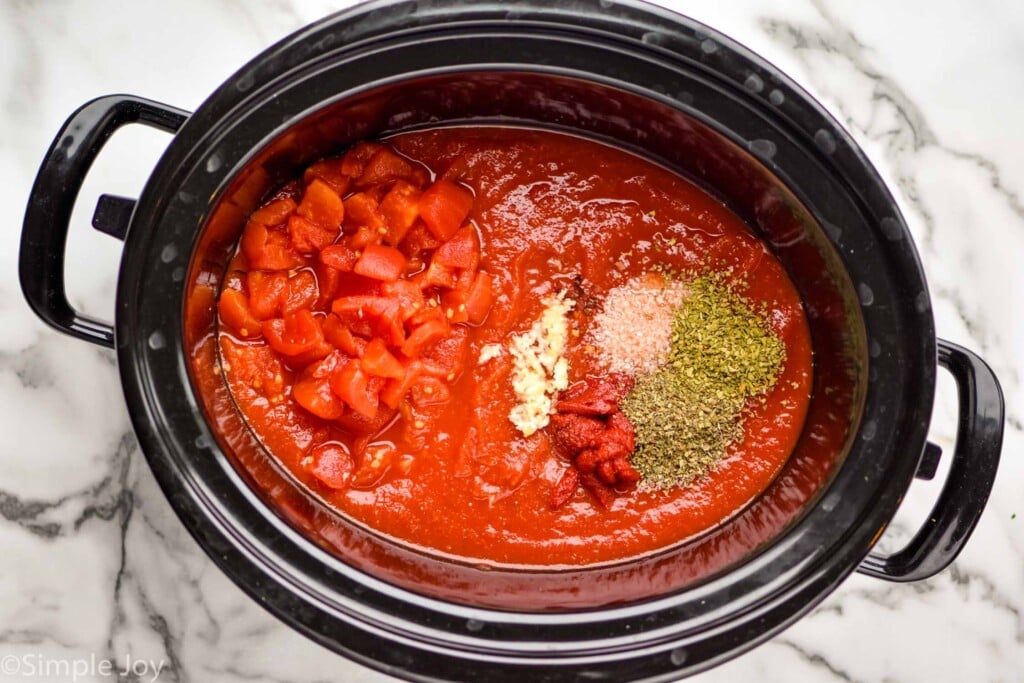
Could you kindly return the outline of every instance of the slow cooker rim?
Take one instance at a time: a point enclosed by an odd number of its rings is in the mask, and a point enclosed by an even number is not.
[[[118,315],[118,334],[119,358],[127,392],[129,386],[135,387],[135,383],[128,380],[133,379],[130,374],[134,364],[130,349],[131,345],[129,342],[133,332],[130,328],[126,328],[121,324],[127,322],[126,317]],[[154,460],[160,460],[151,454],[156,446],[156,451],[159,451],[160,438],[153,440],[149,438],[155,435],[148,434],[149,430],[145,429],[145,425],[139,425],[136,419],[136,410],[132,410],[133,420],[137,422],[136,427],[140,434],[140,439],[145,441],[147,457],[156,471]],[[153,210],[151,207],[160,203],[160,199],[153,196],[153,191],[150,191],[151,185],[147,184],[147,189],[139,203],[139,211],[137,211],[137,216],[144,216]],[[172,500],[180,494],[180,491],[172,491],[173,487],[169,486],[175,473],[173,470],[164,470],[164,477],[157,477],[165,491]],[[309,35],[334,23],[344,21],[351,11],[326,19],[307,31],[303,35]],[[191,122],[182,130],[178,137],[172,145],[173,150],[176,145],[179,149],[185,147],[188,134],[195,130],[195,125],[190,128]],[[133,253],[133,245],[135,242],[132,238],[132,234],[139,234],[139,230],[133,229],[129,236],[128,244],[126,247],[126,263],[131,260],[130,258]],[[232,82],[231,79],[208,100],[211,102],[228,89]],[[853,569],[852,565],[845,571],[841,572],[834,577],[833,585],[839,580]],[[129,286],[128,282],[129,278],[122,278],[121,284],[119,284],[119,298],[125,296],[125,292],[120,291],[122,286]],[[153,171],[155,179],[166,166],[165,161],[161,161],[161,164],[157,171]],[[716,36],[716,40],[719,40],[724,43],[723,37],[711,30],[707,29],[708,34]],[[129,403],[137,406],[138,402],[138,396],[134,397],[129,396]],[[199,115],[208,108],[206,103],[202,108],[198,111],[196,121],[200,120]],[[171,149],[169,150],[165,160],[172,159]],[[169,170],[165,170],[164,176],[174,175]],[[845,132],[837,126],[837,130],[846,138]],[[190,524],[185,524],[194,534],[195,532]],[[202,520],[202,514],[195,518],[200,521]],[[859,151],[857,147],[851,144],[852,149]],[[828,592],[826,591],[821,594],[822,598]],[[253,61],[260,61],[259,56]],[[176,505],[176,511],[181,512]],[[152,183],[153,187],[159,183]],[[171,435],[163,435],[166,438]],[[143,434],[146,435],[144,439]],[[809,609],[810,605],[806,607]]]

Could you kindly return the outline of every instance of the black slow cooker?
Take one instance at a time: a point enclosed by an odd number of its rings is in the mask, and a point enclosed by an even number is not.
[[[228,80],[194,114],[124,94],[93,99],[70,117],[44,159],[28,202],[21,243],[20,276],[25,296],[39,317],[61,331],[116,351],[132,422],[150,466],[181,521],[223,571],[274,615],[329,649],[388,673],[418,680],[672,679],[709,668],[766,640],[806,613],[854,570],[890,581],[924,580],[954,560],[979,519],[994,481],[1002,438],[1004,404],[996,377],[976,354],[935,337],[930,300],[917,254],[896,203],[860,149],[820,105],[771,65],[729,39],[690,19],[641,3],[594,0],[464,3],[453,0],[366,3],[310,26],[268,49]],[[363,139],[421,127],[477,122],[551,127],[609,141],[675,169],[717,193],[773,248],[803,297],[815,349],[815,378],[811,412],[798,446],[766,494],[709,535],[631,563],[572,571],[520,572],[429,557],[357,528],[296,490],[232,412],[204,392],[189,350],[215,326],[209,301],[196,305],[195,288],[216,286],[246,216],[273,185],[310,161]],[[101,196],[94,226],[124,241],[114,325],[84,316],[68,305],[63,282],[64,251],[71,210],[86,172],[109,136],[126,123],[143,123],[174,135],[138,200]],[[940,452],[926,441],[938,364],[952,373],[960,395],[959,427],[947,481],[927,522],[903,550],[887,556],[871,551],[914,478],[933,476]],[[811,499],[786,505],[791,486],[814,487]]]

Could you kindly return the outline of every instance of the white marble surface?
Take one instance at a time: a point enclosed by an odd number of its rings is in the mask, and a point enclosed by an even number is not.
[[[59,335],[37,322],[22,300],[16,279],[17,242],[22,211],[37,164],[66,114],[94,95],[127,91],[191,109],[238,67],[273,41],[342,4],[319,0],[116,2],[109,0],[8,1],[0,4],[0,201],[10,218],[0,237],[0,665],[16,656],[23,670],[0,672],[0,680],[72,680],[72,675],[30,676],[57,660],[91,669],[77,680],[116,680],[89,660],[114,659],[114,671],[129,662],[144,681],[152,677],[140,665],[163,662],[160,681],[380,681],[385,677],[339,658],[290,631],[242,594],[208,561],[177,520],[156,486],[131,434],[112,354]],[[1021,316],[1024,244],[1024,141],[1019,128],[1024,105],[1024,5],[1014,0],[940,1],[745,0],[727,4],[704,0],[675,5],[765,55],[817,96],[851,131],[892,186],[916,237],[930,281],[940,335],[981,351],[1002,378],[1010,413],[1003,462],[988,510],[963,555],[948,572],[921,584],[893,585],[855,575],[805,619],[767,644],[697,680],[954,682],[1024,681],[1024,470],[1021,408],[1024,332]],[[87,228],[94,198],[101,191],[136,194],[168,138],[131,128],[113,139],[86,184],[69,247],[68,280],[76,304],[109,318],[119,250],[118,243]],[[891,532],[904,535],[926,514],[938,485],[916,483]],[[951,382],[942,380],[931,438],[950,447],[954,412]]]

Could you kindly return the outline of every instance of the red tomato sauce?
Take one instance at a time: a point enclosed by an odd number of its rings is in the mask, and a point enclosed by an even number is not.
[[[304,485],[338,511],[383,534],[432,551],[488,563],[553,566],[590,564],[634,557],[670,546],[713,528],[742,509],[773,481],[800,436],[809,401],[812,367],[809,332],[798,295],[779,263],[736,214],[697,185],[642,158],[594,141],[555,132],[509,127],[450,127],[398,135],[386,141],[384,160],[368,152],[320,162],[268,200],[251,218],[220,294],[218,343],[224,377],[241,414],[268,451]],[[787,354],[780,378],[763,402],[752,402],[745,415],[744,436],[710,474],[685,487],[665,491],[629,490],[602,507],[582,488],[555,510],[549,503],[567,464],[544,429],[525,439],[507,418],[517,400],[511,386],[512,358],[506,353],[484,364],[476,362],[482,348],[528,329],[541,314],[545,295],[586,283],[589,294],[599,296],[658,265],[682,271],[712,266],[745,281],[744,296],[768,309],[768,325],[785,342]],[[572,382],[595,371],[586,310],[575,311],[579,331],[566,350]],[[403,299],[402,282],[425,282],[438,282],[440,319],[429,316],[430,305]]]

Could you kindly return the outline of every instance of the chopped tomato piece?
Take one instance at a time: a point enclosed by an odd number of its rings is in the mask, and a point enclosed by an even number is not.
[[[345,209],[342,199],[328,184],[316,178],[306,188],[301,201],[296,210],[296,214],[305,218],[318,227],[334,229],[340,229]]]
[[[465,310],[468,320],[472,324],[481,324],[486,317],[493,301],[493,279],[488,273],[479,272],[465,300]]]
[[[427,305],[408,318],[407,323],[410,330],[431,320],[439,320],[443,323],[448,322],[443,309],[436,305]]]
[[[384,236],[383,241],[391,246],[398,246],[402,241],[416,220],[419,214],[418,204],[421,194],[420,190],[404,180],[398,180],[380,203],[379,210],[386,223],[387,232]]]
[[[290,198],[287,197],[272,201],[256,210],[250,217],[250,221],[270,227],[285,223],[297,207],[296,202]]]
[[[250,220],[243,233],[241,240],[241,249],[251,269],[285,270],[303,265],[302,257],[291,248],[288,235],[282,230],[269,228],[262,223]]]
[[[343,170],[341,159],[335,158],[333,159],[324,159],[313,164],[304,173],[304,182],[308,185],[316,178],[326,183],[338,196],[344,196],[348,189],[351,179]]]
[[[422,280],[425,286],[435,286],[448,288],[452,288],[456,286],[456,274],[452,269],[442,264],[437,260],[435,251],[435,255],[431,260],[429,266],[423,274]]]
[[[369,377],[358,360],[352,359],[335,369],[331,374],[329,378],[331,389],[351,408],[369,419],[373,419],[376,415],[378,407],[378,396],[373,392],[369,390]]]
[[[354,178],[362,175],[366,164],[371,157],[379,150],[383,148],[382,144],[369,142],[360,142],[351,148],[344,156],[341,163],[341,169],[344,174]]]
[[[451,382],[463,371],[469,349],[468,330],[463,326],[456,326],[451,328],[449,334],[431,346],[424,348],[421,356],[426,373]]]
[[[309,310],[304,308],[280,318],[269,320],[262,324],[262,332],[268,343],[274,350],[286,356],[297,356],[318,349],[324,341],[323,333],[320,324]]]
[[[333,244],[322,249],[320,253],[320,259],[322,263],[335,269],[342,272],[348,272],[352,271],[358,257],[355,251],[351,248],[343,244]]]
[[[362,365],[367,373],[380,377],[394,379],[401,379],[405,373],[403,366],[388,350],[385,344],[380,339],[375,338],[368,343],[363,351],[361,358]]]
[[[425,252],[433,250],[440,246],[443,242],[433,235],[422,220],[417,220],[410,229],[399,247],[409,259],[422,257]]]
[[[344,404],[338,396],[331,389],[327,378],[303,377],[293,386],[292,397],[301,407],[316,416],[328,420],[336,420],[344,414],[345,408]]]
[[[363,187],[385,183],[400,179],[412,178],[414,167],[410,162],[387,147],[380,147],[367,161],[361,173],[356,181],[357,186]]]
[[[449,325],[442,319],[434,318],[423,323],[415,328],[402,345],[402,353],[411,358],[419,356],[422,350],[448,335]]]
[[[366,344],[365,340],[354,335],[349,328],[337,315],[329,314],[323,322],[322,327],[326,341],[349,356],[354,357],[360,357]]]
[[[402,399],[411,388],[421,377],[423,373],[423,364],[418,360],[414,359],[405,364],[404,375],[401,379],[390,380],[380,394],[380,400],[387,406],[393,409],[397,409],[401,403]]]
[[[312,265],[317,284],[318,295],[315,306],[319,311],[329,307],[330,302],[338,295],[338,291],[341,283],[342,273],[337,269],[319,262]]]
[[[387,283],[382,288],[383,293],[395,299],[398,303],[404,321],[408,319],[426,306],[426,301],[419,287],[407,280],[399,280]]]
[[[295,251],[302,254],[314,254],[319,250],[331,244],[337,237],[339,230],[335,228],[327,228],[319,226],[303,217],[298,215],[293,215],[288,219],[287,230],[291,244]]]
[[[346,411],[336,422],[340,427],[357,436],[371,436],[380,433],[394,418],[396,411],[386,406],[379,406],[374,418],[370,419],[354,411]]]
[[[370,315],[375,316],[380,316],[390,307],[392,300],[388,297],[369,295],[355,295],[337,298],[332,305],[332,311],[336,314],[343,316],[347,314],[354,313],[360,318]]]
[[[361,226],[348,240],[349,244],[352,248],[360,251],[367,246],[379,244],[383,241],[383,228],[375,229],[368,226]]]
[[[242,292],[235,289],[224,289],[221,293],[218,305],[218,313],[222,321],[234,332],[239,336],[245,338],[257,337],[261,334],[260,322],[251,312],[247,298]]]
[[[319,295],[316,277],[311,270],[302,270],[287,279],[287,285],[283,294],[280,307],[282,315],[286,315],[302,308],[310,308],[317,300]]]
[[[358,488],[368,488],[378,484],[387,473],[395,459],[396,451],[393,444],[386,442],[368,444],[364,452],[361,463],[352,481],[352,486]]]
[[[439,264],[451,269],[466,269],[475,271],[478,266],[480,257],[480,244],[476,229],[472,226],[466,225],[461,228],[447,241],[436,249],[433,259]]]
[[[473,195],[465,188],[446,180],[438,180],[424,192],[420,199],[419,206],[419,213],[429,229],[438,239],[447,240],[452,237],[466,219],[473,204]]]
[[[328,442],[317,445],[309,454],[306,469],[322,483],[333,489],[340,490],[347,488],[352,478],[355,468],[355,463],[347,447],[343,444],[336,442]]]
[[[279,272],[268,272],[257,270],[253,270],[248,273],[246,281],[250,296],[250,309],[255,317],[260,320],[266,320],[280,315],[282,302],[285,298],[288,287],[288,280],[286,274]]]
[[[398,280],[404,272],[405,266],[405,259],[401,252],[392,247],[373,244],[365,247],[353,269],[358,274],[375,279],[393,282]]]
[[[375,231],[383,229],[387,231],[384,218],[379,210],[379,203],[370,192],[363,191],[353,195],[344,200],[344,208],[346,216],[345,224],[353,228],[368,227]]]

